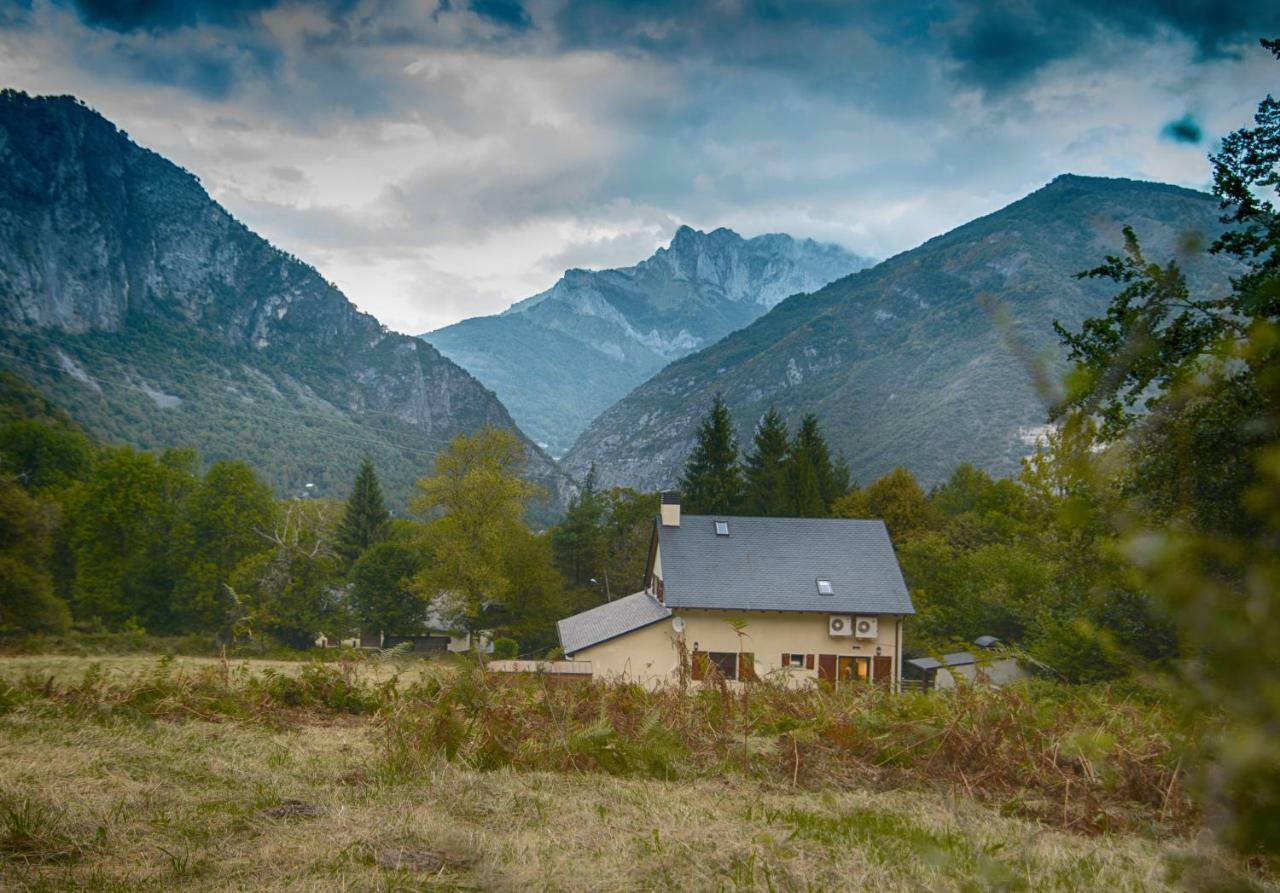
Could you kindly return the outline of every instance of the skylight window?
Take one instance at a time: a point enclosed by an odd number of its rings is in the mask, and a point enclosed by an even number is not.
[[[715,521],[715,532],[717,536],[729,536],[729,526],[727,521]]]
[[[834,595],[834,590],[830,580],[819,578],[816,582],[818,595],[830,596]]]

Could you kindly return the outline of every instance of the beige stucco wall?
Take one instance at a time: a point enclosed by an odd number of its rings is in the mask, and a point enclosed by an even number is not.
[[[878,638],[870,640],[828,635],[828,614],[787,612],[732,612],[679,610],[674,613],[685,621],[683,636],[688,651],[753,652],[757,676],[777,673],[796,684],[817,680],[816,658],[814,670],[781,667],[782,653],[825,654],[868,657],[887,656],[893,659],[893,679],[901,675],[896,645],[899,617],[879,614]],[[574,661],[591,661],[594,678],[618,678],[649,684],[677,681],[679,668],[677,635],[667,619],[573,654]],[[742,644],[728,620],[740,619],[746,622]]]

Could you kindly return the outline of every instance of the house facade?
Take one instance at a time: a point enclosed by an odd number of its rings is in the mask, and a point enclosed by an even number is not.
[[[886,527],[879,520],[762,518],[727,516],[683,515],[677,499],[668,493],[653,527],[644,590],[559,621],[558,631],[566,659],[590,664],[593,678],[627,680],[655,686],[679,680],[682,663],[693,681],[720,677],[740,681],[769,676],[791,684],[812,684],[818,680],[878,682],[896,687],[901,676],[902,621],[914,612]]]

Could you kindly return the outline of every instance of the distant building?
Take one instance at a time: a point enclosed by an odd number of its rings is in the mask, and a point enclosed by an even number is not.
[[[682,655],[691,678],[741,680],[775,674],[789,682],[809,684],[819,680],[876,682],[896,687],[899,676],[903,617],[915,613],[885,525],[879,520],[767,518],[727,516],[682,516],[678,498],[666,493],[651,537],[644,590],[561,620],[556,626],[566,659],[590,664],[592,676],[660,684],[679,679]]]

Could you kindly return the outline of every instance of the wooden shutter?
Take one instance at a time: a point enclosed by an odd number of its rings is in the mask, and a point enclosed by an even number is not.
[[[708,652],[702,651],[693,651],[691,657],[691,678],[696,681],[700,681],[705,679],[709,661]]]
[[[780,666],[785,668],[790,666],[790,653],[782,653],[781,657]]]
[[[893,670],[892,668],[893,664],[892,658],[888,656],[875,656],[873,659],[873,674],[875,681],[886,686],[890,683]]]
[[[806,654],[805,657],[805,667],[810,670],[814,669],[815,665],[815,654]]]
[[[756,681],[756,676],[754,666],[754,654],[749,652],[744,652],[740,654],[739,667],[739,679],[743,681]]]
[[[818,670],[818,679],[825,680],[834,682],[836,678],[836,655],[828,654],[823,654],[818,656],[817,660]]]

